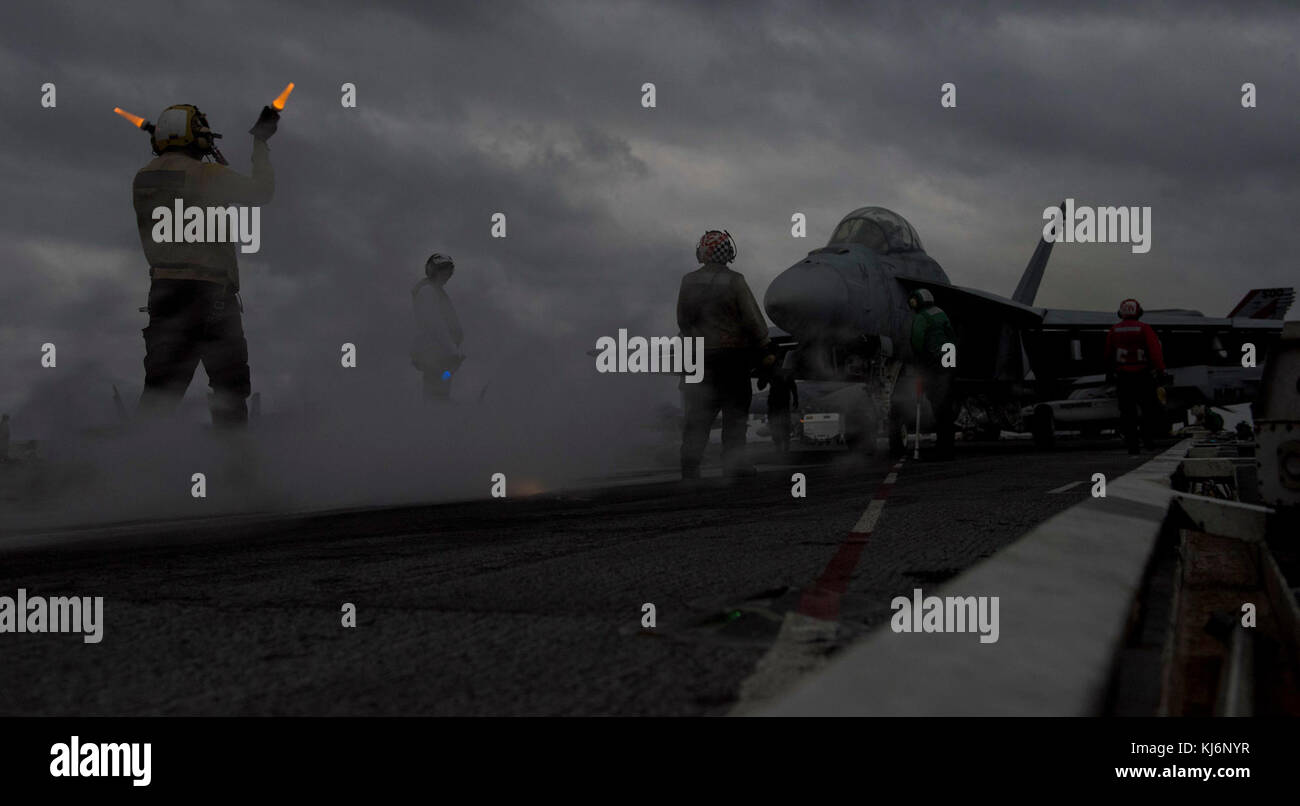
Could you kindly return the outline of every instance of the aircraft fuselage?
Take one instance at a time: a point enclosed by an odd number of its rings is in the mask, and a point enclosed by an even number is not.
[[[948,277],[936,261],[919,251],[884,255],[862,244],[833,244],[815,251],[774,278],[764,297],[764,307],[774,323],[799,341],[802,353],[810,357],[836,348],[850,351],[857,346],[869,357],[882,349],[905,361],[911,361],[910,336],[912,313],[907,304],[907,291],[895,278],[908,277],[948,284]],[[809,367],[810,374],[831,380],[838,375],[830,366]],[[828,354],[814,363],[818,364],[831,360]]]

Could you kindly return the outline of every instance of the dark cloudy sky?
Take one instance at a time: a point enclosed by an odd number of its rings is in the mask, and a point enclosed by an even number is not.
[[[407,355],[411,287],[432,250],[453,254],[459,269],[449,288],[467,326],[466,385],[587,390],[622,379],[596,378],[584,349],[621,326],[650,335],[675,333],[672,311],[679,276],[693,267],[693,243],[706,228],[726,227],[739,241],[738,265],[759,297],[775,274],[824,241],[841,214],[860,205],[886,205],[908,218],[955,283],[1010,293],[1037,239],[1044,207],[1070,195],[1084,204],[1152,205],[1153,249],[1139,256],[1122,246],[1057,246],[1038,304],[1108,309],[1133,294],[1150,307],[1192,307],[1222,315],[1250,287],[1295,283],[1300,189],[1297,141],[1299,14],[1291,4],[1027,3],[951,10],[920,3],[298,3],[254,2],[9,3],[0,30],[0,168],[5,192],[0,234],[0,411],[72,409],[84,418],[107,412],[107,384],[138,395],[147,276],[129,205],[132,175],[150,158],[147,138],[110,113],[118,105],[152,119],[169,103],[196,103],[208,113],[233,167],[248,171],[249,128],[261,108],[291,79],[298,85],[271,146],[278,194],[262,215],[262,252],[241,259],[253,379],[271,407],[370,389],[415,390]],[[360,367],[348,374],[337,365],[342,342],[358,344]],[[58,370],[38,366],[43,342],[58,345]],[[808,240],[790,238],[790,215],[808,215]],[[508,238],[489,238],[490,215],[508,215]],[[1257,84],[1259,108],[1242,109],[1240,86]],[[57,84],[57,109],[40,108],[40,86]],[[358,86],[358,108],[339,106],[343,82]],[[943,82],[957,84],[957,109],[938,104]],[[657,109],[639,105],[644,82],[657,84]]]

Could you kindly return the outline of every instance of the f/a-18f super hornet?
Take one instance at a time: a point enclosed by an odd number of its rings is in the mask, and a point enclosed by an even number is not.
[[[908,339],[912,315],[906,300],[915,289],[927,289],[953,322],[957,335],[955,395],[961,400],[977,403],[987,431],[1026,430],[1019,414],[1024,404],[1064,398],[1086,377],[1105,375],[1103,339],[1117,317],[1113,312],[1041,308],[1033,305],[1053,244],[1041,239],[1011,297],[953,285],[940,265],[927,254],[914,228],[900,215],[881,207],[863,207],[847,214],[835,228],[826,246],[812,251],[773,280],[764,297],[765,310],[775,324],[771,337],[783,352],[782,366],[801,380],[848,382],[833,404],[845,419],[846,440],[864,447],[873,447],[880,428],[886,428],[893,451],[901,450],[915,411],[917,362]],[[1142,319],[1159,333],[1169,369],[1197,366],[1235,368],[1231,380],[1187,393],[1185,399],[1223,405],[1253,400],[1260,369],[1242,369],[1243,344],[1254,344],[1256,367],[1262,367],[1295,295],[1294,289],[1254,289],[1224,318],[1209,317],[1192,310],[1148,310]],[[926,402],[924,429],[931,418]]]

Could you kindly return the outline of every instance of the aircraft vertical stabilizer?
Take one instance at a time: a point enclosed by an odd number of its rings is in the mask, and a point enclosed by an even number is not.
[[[1018,332],[1008,324],[1003,324],[995,365],[995,377],[1004,380],[1023,380],[1030,369],[1022,340]],[[1012,297],[1012,301],[1025,305],[1033,305],[1054,244],[1041,237],[1025,269]],[[1064,214],[1064,202],[1060,207]]]
[[[1269,289],[1251,289],[1227,316],[1230,318],[1239,317],[1258,319],[1284,320],[1296,297],[1295,288],[1271,288]]]
[[[1054,244],[1041,237],[1039,242],[1025,269],[1012,297],[1013,301],[1028,305],[1033,304]],[[1064,202],[1060,207],[1064,215]]]

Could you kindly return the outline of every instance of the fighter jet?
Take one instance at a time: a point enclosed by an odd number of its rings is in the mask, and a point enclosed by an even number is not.
[[[1118,319],[1114,312],[1049,309],[1033,305],[1053,244],[1041,238],[1011,298],[952,284],[940,264],[927,254],[915,229],[900,215],[881,207],[862,207],[847,214],[835,228],[826,246],[812,251],[771,281],[763,305],[776,326],[770,335],[783,352],[782,362],[798,379],[845,382],[856,388],[856,396],[841,401],[849,443],[870,449],[881,427],[887,430],[892,451],[901,452],[917,401],[909,334],[912,315],[906,300],[913,289],[927,288],[953,321],[958,337],[956,393],[961,400],[979,396],[983,412],[1000,412],[991,429],[1026,430],[1017,420],[1024,404],[1064,398],[1076,387],[1078,379],[1105,372],[1103,346],[1106,330]],[[1159,333],[1169,368],[1202,365],[1241,368],[1242,344],[1255,344],[1257,366],[1262,367],[1296,293],[1293,289],[1254,289],[1223,319],[1188,310],[1149,310],[1142,318]],[[1249,400],[1253,386],[1233,381],[1243,400],[1215,399],[1217,406]],[[924,430],[930,419],[927,401],[923,403]]]

